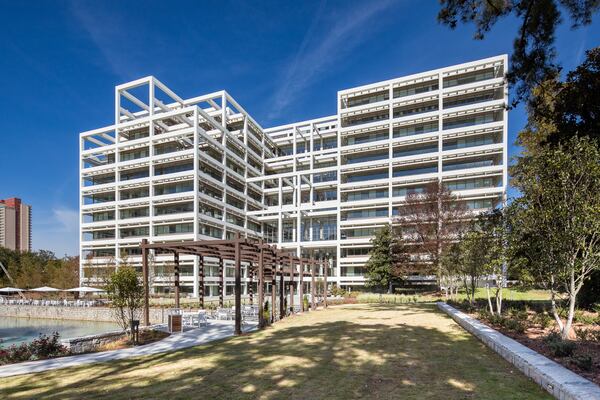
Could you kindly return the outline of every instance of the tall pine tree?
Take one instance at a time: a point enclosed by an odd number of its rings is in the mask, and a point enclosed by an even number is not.
[[[392,250],[394,242],[394,235],[391,226],[388,224],[378,231],[375,236],[371,241],[373,246],[369,254],[370,257],[365,267],[366,271],[365,275],[368,280],[367,285],[373,287],[387,288],[388,293],[392,293],[392,287],[394,276],[393,254]]]

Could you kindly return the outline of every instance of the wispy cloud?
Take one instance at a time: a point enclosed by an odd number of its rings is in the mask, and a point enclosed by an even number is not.
[[[137,38],[126,33],[140,31],[137,20],[124,21],[123,15],[113,12],[101,3],[89,3],[81,1],[71,1],[70,6],[70,11],[78,24],[88,35],[90,39],[100,52],[108,69],[122,81],[126,81],[138,76],[136,60],[142,55],[135,45]]]
[[[269,118],[272,119],[278,117],[292,101],[294,97],[316,82],[320,74],[329,66],[340,60],[363,42],[365,42],[373,31],[370,21],[382,13],[395,3],[391,0],[374,1],[362,2],[340,15],[336,15],[330,25],[329,21],[323,22],[325,18],[325,1],[321,2],[297,52],[285,69],[279,82],[278,89],[272,96]],[[331,28],[318,35],[319,26],[331,26]]]

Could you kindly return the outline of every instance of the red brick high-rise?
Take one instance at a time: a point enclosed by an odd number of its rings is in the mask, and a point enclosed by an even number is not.
[[[25,204],[18,198],[9,198],[4,200],[0,199],[0,246],[19,251],[31,251],[31,206]]]

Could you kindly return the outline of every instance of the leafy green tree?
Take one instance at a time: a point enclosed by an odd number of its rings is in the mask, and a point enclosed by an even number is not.
[[[372,247],[369,253],[369,259],[365,266],[367,282],[368,285],[374,287],[387,288],[388,293],[392,293],[392,287],[395,276],[394,277],[393,254],[394,236],[392,227],[388,224],[379,230],[371,241]]]
[[[587,138],[574,137],[556,146],[545,146],[526,156],[520,157],[511,170],[514,186],[522,195],[511,203],[509,213],[509,241],[512,255],[523,259],[522,269],[550,289],[553,315],[564,339],[569,338],[578,293],[592,272],[600,269],[600,187],[600,150],[597,143]],[[555,300],[560,293],[564,293],[568,301],[568,311],[566,321],[562,320],[558,313]]]
[[[0,247],[0,261],[7,269],[13,280],[12,282],[4,272],[0,269],[0,286],[16,286],[22,288],[30,288],[42,286],[51,286],[61,288],[70,288],[78,285],[79,281],[79,257],[71,257],[57,258],[52,252],[43,250],[32,252],[24,252],[14,251]]]
[[[106,288],[108,296],[114,311],[117,322],[124,330],[128,329],[131,320],[139,319],[143,303],[144,293],[143,286],[138,278],[136,270],[132,267],[128,265],[122,265],[114,272],[109,277]]]
[[[552,145],[576,136],[600,139],[600,46],[586,52],[586,60],[574,70],[568,73],[564,82],[560,82],[558,75],[546,81],[541,85],[533,90],[532,95],[528,108],[528,122],[527,127],[519,136],[520,144],[526,147],[528,151],[534,151],[541,145]]]
[[[475,39],[482,40],[499,20],[510,17],[515,18],[519,21],[519,29],[513,45],[513,53],[511,59],[511,70],[507,76],[508,82],[516,87],[513,105],[529,98],[533,88],[552,78],[561,70],[556,61],[556,50],[554,46],[556,29],[563,19],[562,15],[566,13],[573,28],[590,24],[593,16],[600,8],[600,0],[587,0],[583,1],[561,0],[440,0],[441,8],[437,20],[453,29],[460,23],[474,23],[476,27]]]
[[[505,284],[505,278],[508,273],[508,264],[506,258],[506,248],[507,244],[506,227],[504,210],[500,209],[496,209],[480,215],[475,222],[475,228],[478,233],[477,250],[479,254],[482,271],[488,278],[486,285],[486,291],[490,313],[500,315],[502,311],[502,291]],[[490,289],[492,287],[495,306],[495,310],[491,300]]]
[[[485,235],[477,228],[466,233],[459,245],[460,251],[459,273],[460,273],[468,300],[472,304],[474,299],[479,280],[485,272],[485,267],[487,259],[487,246]]]
[[[451,244],[445,248],[442,257],[442,284],[448,288],[447,293],[446,291],[447,296],[454,297],[458,294],[458,290],[461,282],[463,282],[467,293],[468,300],[471,302],[470,298],[470,294],[468,291],[467,285],[462,278],[462,262],[460,242],[456,242]]]

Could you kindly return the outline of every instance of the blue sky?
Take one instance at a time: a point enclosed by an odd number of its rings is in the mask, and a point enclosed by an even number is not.
[[[503,20],[484,41],[472,41],[473,26],[460,26],[455,32],[437,23],[438,2],[372,0],[368,1],[311,2],[262,1],[257,3],[226,1],[125,1],[58,1],[12,2],[0,0],[2,32],[0,39],[0,120],[4,127],[0,145],[0,198],[17,196],[33,206],[33,245],[35,249],[50,249],[60,256],[78,252],[78,132],[112,124],[114,112],[114,85],[153,74],[182,97],[190,97],[226,88],[264,127],[332,114],[336,111],[336,91],[346,88],[499,54],[509,53],[517,27],[514,20]],[[558,32],[557,47],[560,61],[567,71],[583,60],[584,50],[599,45],[600,23],[573,31],[565,24]],[[510,112],[509,127],[511,144],[525,120],[523,109]],[[509,157],[519,151],[511,146]]]

